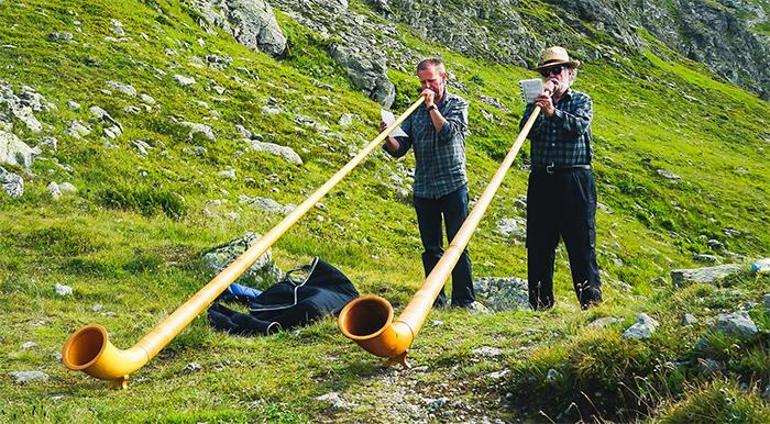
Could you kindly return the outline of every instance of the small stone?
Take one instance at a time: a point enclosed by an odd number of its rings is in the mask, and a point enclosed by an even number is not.
[[[4,168],[0,167],[0,188],[8,195],[13,198],[22,197],[24,190],[24,184],[23,179],[19,176],[13,173],[6,171]]]
[[[710,239],[707,241],[707,245],[713,250],[720,250],[724,248],[724,244],[719,241],[715,239]]]
[[[77,102],[72,100],[68,100],[66,104],[68,109],[75,111],[79,110],[81,107],[81,105]]]
[[[74,290],[70,287],[65,285],[61,285],[57,283],[56,283],[54,287],[57,294],[61,296],[67,296],[72,294]]]
[[[11,377],[14,378],[16,383],[27,383],[41,381],[43,382],[48,381],[49,377],[46,373],[39,371],[14,371],[7,374]]]
[[[47,190],[51,196],[54,200],[58,200],[60,199],[62,194],[57,183],[53,182],[52,182],[47,186]]]
[[[485,347],[478,348],[473,350],[472,353],[475,355],[486,357],[493,357],[500,356],[502,353],[501,349],[495,347],[483,346]]]
[[[770,293],[766,294],[765,294],[763,298],[764,307],[767,314],[770,314]]]
[[[330,393],[314,398],[318,401],[323,401],[331,403],[332,406],[337,409],[348,409],[357,406],[355,403],[346,401],[342,399],[339,393],[335,392],[330,392]]]
[[[682,323],[682,325],[686,326],[690,326],[695,324],[699,322],[699,320],[693,314],[687,313],[683,316]]]
[[[145,103],[149,105],[153,105],[156,104],[156,100],[152,97],[147,94],[143,93],[141,94],[140,95],[140,99]]]
[[[38,344],[34,342],[30,341],[23,343],[21,347],[23,351],[24,350],[28,350],[37,346],[38,346]]]
[[[714,328],[717,331],[742,339],[748,339],[755,335],[758,331],[756,325],[751,318],[748,313],[743,311],[727,314],[719,314],[717,318],[717,322]]]
[[[186,87],[195,84],[195,79],[191,77],[187,77],[182,75],[176,74],[175,73],[174,78],[174,79],[178,85],[182,87]]]
[[[700,369],[705,373],[710,375],[717,373],[723,369],[722,364],[718,361],[712,359],[706,358],[698,358],[698,364]]]
[[[717,257],[713,255],[701,254],[693,254],[693,260],[700,262],[710,263],[714,263],[718,262],[718,258]]]
[[[659,169],[658,168],[657,173],[667,179],[677,181],[681,179],[681,177],[674,173],[668,170],[664,169]]]
[[[498,371],[487,374],[487,377],[491,379],[496,379],[494,380],[500,379],[506,376],[510,373],[510,369],[506,369]]]
[[[725,278],[739,273],[742,269],[741,265],[735,264],[728,264],[711,267],[692,269],[681,269],[671,271],[671,277],[675,287],[680,287],[694,283],[709,284],[714,284]]]
[[[546,381],[549,382],[555,382],[561,378],[562,377],[561,373],[556,370],[552,368],[548,370],[546,377]]]
[[[226,178],[232,180],[236,180],[237,178],[235,169],[228,169],[220,171],[216,175],[221,178]]]
[[[603,317],[595,320],[588,324],[587,327],[601,329],[613,324],[618,323],[623,321],[623,319],[615,317]]]
[[[647,339],[651,337],[659,324],[655,320],[645,313],[640,313],[637,317],[637,322],[627,329],[623,334],[623,339]]]
[[[434,327],[436,327],[444,325],[444,322],[439,320],[434,320],[431,322],[431,326]]]
[[[347,113],[343,113],[340,117],[338,121],[339,125],[345,128],[349,127],[352,123],[353,122],[353,118],[352,114]]]
[[[216,141],[216,136],[213,130],[210,126],[203,124],[188,122],[181,122],[180,125],[189,129],[189,139],[192,140],[196,134],[200,134],[207,139],[212,141]]]
[[[78,191],[76,187],[72,184],[68,182],[65,182],[57,185],[59,189],[62,194],[74,194]]]
[[[202,370],[202,366],[198,363],[194,362],[190,362],[192,363],[189,363],[184,367],[182,371],[185,373],[193,373]]]
[[[122,24],[119,20],[113,19],[110,20],[111,25],[111,29],[114,34],[120,37],[124,36],[126,35],[125,31],[122,26]]]
[[[770,402],[770,384],[768,384],[766,388],[764,390],[762,394],[762,399],[763,399],[768,402]]]
[[[118,91],[131,97],[136,97],[138,91],[134,87],[129,84],[113,81],[107,81],[106,84],[109,87]]]
[[[73,34],[69,32],[51,32],[48,37],[48,41],[54,42],[65,41],[72,41],[73,39]]]

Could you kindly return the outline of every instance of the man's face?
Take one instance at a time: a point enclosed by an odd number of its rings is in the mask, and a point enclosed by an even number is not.
[[[433,66],[429,66],[424,70],[418,71],[417,75],[420,81],[420,92],[428,88],[436,93],[436,98],[438,99],[443,95],[446,79],[446,72],[441,67]]]
[[[544,82],[552,81],[557,88],[555,94],[562,94],[569,87],[571,70],[568,64],[564,64],[560,65],[557,65],[541,69],[540,72]]]

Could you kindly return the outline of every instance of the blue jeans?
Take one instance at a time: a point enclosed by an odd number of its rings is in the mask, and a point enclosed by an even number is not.
[[[414,197],[414,203],[423,247],[422,260],[426,277],[430,273],[443,255],[442,218],[444,222],[449,243],[453,239],[467,217],[469,201],[467,187],[463,187],[451,193],[437,199]],[[452,272],[452,295],[451,302],[452,306],[468,306],[475,301],[475,297],[472,283],[471,262],[466,248],[461,255]],[[442,306],[446,305],[446,298],[443,287],[434,305]]]

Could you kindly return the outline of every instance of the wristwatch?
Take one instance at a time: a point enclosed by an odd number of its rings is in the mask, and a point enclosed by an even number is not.
[[[432,112],[430,111],[434,110],[439,108],[434,104],[430,106],[427,109],[428,112]]]

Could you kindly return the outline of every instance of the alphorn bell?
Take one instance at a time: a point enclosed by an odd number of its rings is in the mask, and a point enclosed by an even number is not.
[[[115,387],[126,388],[129,375],[141,368],[161,350],[202,312],[228,287],[239,277],[289,229],[378,146],[412,113],[423,103],[425,97],[420,97],[389,127],[381,133],[341,169],[275,226],[218,275],[209,282],[169,316],[158,324],[134,346],[126,350],[120,350],[112,344],[105,328],[97,324],[90,324],[82,327],[69,336],[62,350],[62,359],[65,366],[72,370],[79,370],[97,378],[111,381]]]
[[[518,153],[541,110],[540,106],[536,106],[515,140],[513,145],[488,185],[441,258],[427,277],[420,288],[395,322],[393,306],[384,298],[374,295],[362,296],[348,303],[342,310],[338,318],[338,325],[342,333],[370,353],[377,356],[386,358],[385,366],[399,364],[408,368],[406,359],[407,351],[422,327],[435,300],[468,243]],[[548,84],[544,93],[549,94],[553,92],[553,84]]]

